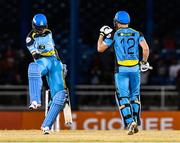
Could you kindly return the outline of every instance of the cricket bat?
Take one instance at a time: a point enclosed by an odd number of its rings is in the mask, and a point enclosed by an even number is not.
[[[67,94],[67,95],[64,108],[63,110],[65,123],[66,126],[71,127],[72,123],[72,118],[71,107],[69,94]]]
[[[118,99],[117,95],[118,96],[116,92],[115,93],[115,98],[118,109],[118,110],[121,116],[121,112],[119,108],[120,107]]]

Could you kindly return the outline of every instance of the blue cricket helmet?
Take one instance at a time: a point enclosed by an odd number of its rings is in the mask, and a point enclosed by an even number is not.
[[[32,22],[32,26],[34,30],[40,31],[44,29],[45,27],[46,29],[48,25],[47,22],[46,16],[43,14],[36,14],[33,18]]]
[[[115,22],[118,22],[122,24],[129,24],[130,22],[130,18],[129,14],[125,11],[118,11],[115,16],[114,19]]]

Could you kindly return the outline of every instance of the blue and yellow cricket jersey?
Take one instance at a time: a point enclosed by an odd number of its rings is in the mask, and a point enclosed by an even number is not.
[[[31,53],[32,54],[34,52],[38,53],[42,56],[50,56],[55,55],[55,53],[54,46],[55,46],[51,31],[49,29],[45,29],[45,32],[41,34],[37,33],[36,32],[32,30],[28,35],[26,39],[26,45],[28,49]]]
[[[143,39],[144,41],[144,36],[139,32],[131,28],[122,28],[118,30],[114,33],[114,35],[113,39],[106,38],[104,41],[104,44],[111,46],[113,44],[115,52],[117,63],[120,66],[125,66],[129,67],[130,66],[134,66],[138,64],[139,62],[139,44]]]

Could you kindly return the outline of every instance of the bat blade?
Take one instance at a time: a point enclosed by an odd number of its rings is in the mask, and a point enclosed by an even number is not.
[[[70,100],[66,102],[65,101],[65,106],[63,110],[65,123],[66,126],[71,127],[72,123],[72,115],[71,111]]]

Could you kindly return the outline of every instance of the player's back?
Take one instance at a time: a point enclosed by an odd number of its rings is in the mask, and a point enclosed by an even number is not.
[[[139,62],[139,44],[140,40],[144,37],[139,32],[131,28],[122,28],[118,30],[114,33],[114,46],[116,58],[117,62],[119,66],[134,66],[138,64]]]

